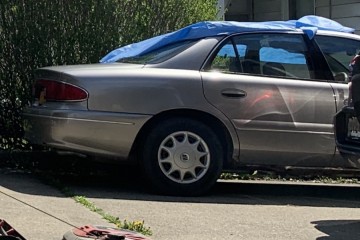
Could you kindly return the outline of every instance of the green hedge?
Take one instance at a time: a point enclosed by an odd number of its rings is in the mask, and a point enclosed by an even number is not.
[[[120,45],[124,45],[178,29],[192,23],[203,20],[214,20],[216,16],[216,0],[0,0],[0,7],[0,142],[0,149],[22,148],[24,144],[22,138],[23,132],[21,116],[21,111],[30,98],[33,73],[35,68],[52,65],[95,63],[108,52]]]

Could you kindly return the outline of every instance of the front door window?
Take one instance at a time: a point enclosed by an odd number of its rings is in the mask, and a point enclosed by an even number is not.
[[[313,78],[311,70],[311,64],[307,59],[308,51],[302,35],[298,34],[286,34],[268,33],[266,34],[257,34],[239,35],[227,40],[219,50],[212,62],[210,66],[210,70],[232,73],[239,73],[277,77],[300,79],[309,79]]]

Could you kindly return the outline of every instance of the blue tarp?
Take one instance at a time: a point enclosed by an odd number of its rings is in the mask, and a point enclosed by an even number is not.
[[[298,20],[280,21],[256,22],[245,22],[223,21],[206,21],[193,24],[179,30],[173,32],[158,36],[136,43],[121,47],[112,51],[100,60],[101,63],[111,63],[123,58],[141,55],[166,45],[180,41],[187,40],[198,39],[211,36],[216,36],[227,35],[238,32],[249,32],[262,30],[275,31],[303,31],[311,38],[313,38],[317,30],[325,30],[343,32],[353,33],[355,30],[351,28],[345,27],[335,21],[325,18],[311,15],[303,17]]]

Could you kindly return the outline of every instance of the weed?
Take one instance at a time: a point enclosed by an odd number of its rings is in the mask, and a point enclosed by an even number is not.
[[[103,209],[97,207],[94,203],[89,201],[86,197],[82,196],[74,196],[73,199],[78,203],[89,209],[89,210],[94,212],[100,215],[101,216],[110,223],[115,224],[118,228],[131,230],[134,231],[150,236],[152,235],[152,232],[150,228],[145,226],[144,221],[128,221],[126,220],[122,221],[118,218],[106,213]]]
[[[219,179],[228,180],[253,180],[274,181],[278,181],[301,182],[325,183],[329,184],[360,184],[360,178],[350,177],[327,176],[311,175],[298,175],[284,174],[280,175],[270,171],[258,171],[256,170],[251,173],[222,173]]]

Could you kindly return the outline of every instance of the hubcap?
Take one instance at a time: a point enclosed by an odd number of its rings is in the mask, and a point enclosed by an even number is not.
[[[159,148],[158,155],[158,161],[161,171],[170,179],[175,182],[184,184],[185,183],[192,183],[199,180],[205,175],[209,168],[210,162],[210,154],[208,146],[201,137],[193,133],[185,131],[173,133],[166,137],[162,142]]]

